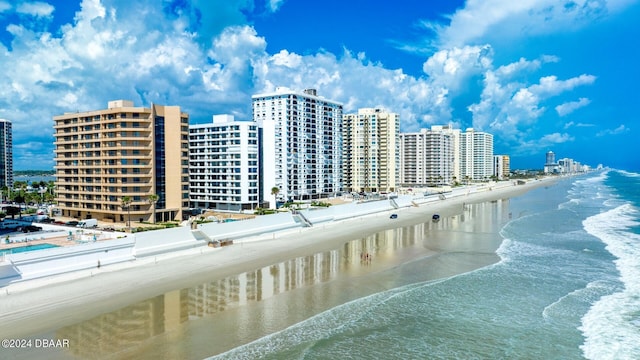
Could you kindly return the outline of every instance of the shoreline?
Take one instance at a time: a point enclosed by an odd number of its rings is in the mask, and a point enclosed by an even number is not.
[[[425,216],[437,212],[444,218],[461,213],[463,204],[479,203],[494,200],[515,197],[535,188],[555,182],[555,177],[541,180],[531,181],[524,185],[510,186],[448,199],[425,205],[358,217],[309,228],[282,231],[272,238],[257,236],[237,241],[232,246],[220,248],[196,248],[106,267],[98,270],[76,272],[43,279],[39,279],[8,285],[0,295],[0,320],[3,324],[0,334],[4,337],[25,336],[70,324],[135,303],[176,289],[189,287],[249,271],[298,257],[338,248],[347,242],[376,232],[410,225],[425,221]],[[389,212],[398,212],[398,219],[389,219]],[[440,249],[431,249],[435,255]]]

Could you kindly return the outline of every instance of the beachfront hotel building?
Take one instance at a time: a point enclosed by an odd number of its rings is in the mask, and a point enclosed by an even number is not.
[[[258,124],[253,121],[235,121],[233,115],[213,115],[213,123],[189,125],[189,153],[190,199],[192,207],[220,210],[236,211],[254,209],[259,207],[259,163]]]
[[[318,96],[315,89],[307,89],[302,92],[283,87],[279,87],[274,91],[252,95],[253,119],[261,129],[261,193],[262,198],[272,209],[279,203],[296,200],[316,199],[333,195],[342,190],[342,118],[343,104]],[[272,195],[274,187],[279,190]]]
[[[54,117],[56,196],[58,210],[62,216],[83,219],[93,218],[104,221],[124,222],[133,221],[159,221],[182,220],[183,211],[189,207],[188,137],[189,133],[189,115],[181,111],[180,106],[164,106],[152,104],[150,108],[134,106],[132,101],[118,100],[108,102],[107,109],[82,112],[68,113]],[[153,219],[154,205],[149,198],[152,194],[159,197],[155,205],[155,219]],[[122,201],[127,196],[132,202],[124,207]]]
[[[13,154],[12,147],[13,149],[12,136],[12,124],[10,120],[0,119],[0,188],[6,187],[11,189],[13,185]]]
[[[458,168],[456,158],[460,129],[453,129],[450,124],[445,126],[435,125],[428,129],[423,129],[419,132],[400,134],[400,184],[404,187],[416,187],[452,184]]]
[[[476,131],[472,128],[467,128],[465,132],[461,132],[460,137],[460,171],[461,181],[488,181],[493,175],[493,135],[485,132]]]
[[[363,108],[358,110],[357,114],[346,114],[343,118],[342,134],[343,138],[343,187],[345,191],[354,192],[376,192],[380,191],[389,192],[396,191],[399,178],[400,150],[399,115],[376,108]]]
[[[509,177],[510,173],[510,157],[507,155],[494,155],[494,172],[493,174],[497,180],[503,180]]]

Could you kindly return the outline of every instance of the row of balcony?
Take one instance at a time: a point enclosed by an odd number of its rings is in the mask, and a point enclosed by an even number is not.
[[[126,187],[133,186],[143,188],[148,188],[153,186],[153,181],[140,181],[136,182],[132,181],[92,181],[57,181],[56,186],[60,189],[57,191],[74,191],[69,188],[64,188],[68,186],[70,187],[72,186],[77,189],[76,187],[82,186],[86,187],[95,186],[128,186]]]
[[[95,180],[99,179],[120,178],[136,178],[134,177],[145,178],[150,177],[153,175],[150,170],[143,172],[121,172],[126,169],[121,169],[118,171],[115,169],[106,169],[104,173],[98,172],[77,172],[72,173],[68,170],[64,172],[60,172],[56,174],[57,180],[55,181],[60,183],[65,182],[72,182],[84,179],[90,179]],[[137,168],[132,170],[138,170]]]
[[[140,147],[145,147],[150,146],[151,142],[154,138],[148,134],[134,133],[129,133],[125,134],[115,134],[106,136],[99,139],[101,144],[105,143],[109,141],[140,141]],[[96,139],[75,139],[72,137],[57,137],[54,142],[54,145],[77,144],[81,144],[93,142],[97,144]]]

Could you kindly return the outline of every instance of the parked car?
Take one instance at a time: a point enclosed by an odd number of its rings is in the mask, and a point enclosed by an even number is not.
[[[23,226],[21,231],[25,233],[41,231],[42,229],[42,227],[31,225],[25,225],[27,226]]]
[[[55,222],[56,220],[53,218],[45,218],[39,221],[42,223],[49,223],[51,224]]]
[[[390,215],[390,219],[395,219],[399,216],[395,213],[394,213]]]
[[[65,224],[65,225],[70,226],[76,227],[77,226],[79,222],[74,220],[72,221],[67,221]]]

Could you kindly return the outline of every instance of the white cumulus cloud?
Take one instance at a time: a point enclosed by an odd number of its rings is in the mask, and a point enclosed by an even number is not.
[[[592,84],[595,80],[595,76],[585,74],[564,80],[560,80],[555,76],[545,76],[540,78],[538,83],[529,85],[516,81],[512,81],[514,69],[518,69],[518,72],[529,71],[538,67],[540,63],[536,61],[529,61],[521,59],[516,63],[507,65],[499,68],[495,71],[489,71],[485,74],[484,85],[480,101],[469,106],[469,110],[473,113],[473,127],[487,131],[494,132],[505,140],[515,143],[523,143],[523,138],[546,110],[543,104],[548,99],[563,93],[570,91],[579,86]]]
[[[0,1],[0,13],[6,12],[7,11],[11,9],[12,9],[12,7],[10,3],[5,1]]]
[[[433,22],[426,26],[435,30],[438,36],[438,44],[445,47],[458,46],[463,44],[484,43],[496,38],[510,38],[515,39],[534,35],[547,34],[559,31],[573,30],[589,25],[595,20],[604,17],[613,12],[618,12],[623,10],[633,2],[628,0],[521,0],[517,1],[507,0],[468,0],[465,5],[449,17],[450,21],[447,27]]]
[[[345,49],[339,54],[322,51],[301,54],[285,49],[270,53],[267,49],[268,40],[248,24],[243,12],[253,9],[254,3],[246,0],[196,0],[182,2],[132,1],[121,0],[83,0],[72,22],[55,29],[47,29],[49,22],[9,24],[5,27],[11,39],[11,50],[0,46],[0,117],[13,120],[15,143],[31,143],[30,147],[16,147],[15,162],[30,163],[31,149],[52,147],[51,117],[69,111],[81,111],[104,108],[110,99],[131,99],[138,106],[147,106],[151,103],[179,105],[195,120],[209,120],[214,113],[231,113],[240,119],[251,119],[251,95],[283,85],[294,89],[317,88],[319,95],[345,103],[345,112],[354,112],[361,107],[379,106],[400,114],[402,131],[414,131],[438,123],[470,121],[454,118],[452,104],[477,79],[476,97],[467,101],[474,127],[493,132],[508,141],[527,143],[531,136],[528,131],[545,111],[548,99],[594,82],[595,76],[586,74],[562,80],[551,74],[538,75],[546,64],[559,61],[556,56],[544,54],[533,60],[522,58],[508,64],[495,64],[494,49],[485,42],[473,45],[451,40],[453,45],[436,49],[423,63],[424,74],[412,76],[400,69],[390,69],[372,60],[360,49]],[[490,10],[478,0],[470,0],[464,9],[453,15],[450,30],[441,30],[442,37],[470,39],[488,31],[514,14],[523,14],[524,8],[540,8],[530,0],[508,3],[488,0],[489,5],[507,4],[487,19],[473,18]],[[30,2],[34,7],[21,10],[38,17],[56,15],[44,2]],[[563,133],[551,133],[544,141],[570,141],[572,137]],[[469,16],[469,34],[463,35],[459,20]],[[284,1],[274,0],[266,3],[271,12],[280,9]],[[0,12],[12,11],[11,3],[0,0]],[[51,158],[44,165],[52,166]]]
[[[271,12],[275,12],[283,5],[284,1],[285,0],[269,0],[268,3],[268,8]]]
[[[581,98],[577,101],[576,101],[564,103],[555,107],[555,109],[559,116],[565,116],[573,112],[578,109],[586,106],[590,104],[592,102],[587,98]]]
[[[622,124],[617,127],[613,129],[606,129],[601,131],[596,134],[598,137],[610,135],[616,135],[626,133],[630,131],[630,129],[623,124]]]
[[[29,15],[37,17],[47,17],[51,16],[55,8],[51,5],[47,3],[43,2],[39,2],[24,2],[19,4],[15,10],[19,13]],[[0,8],[2,6],[0,3]]]

